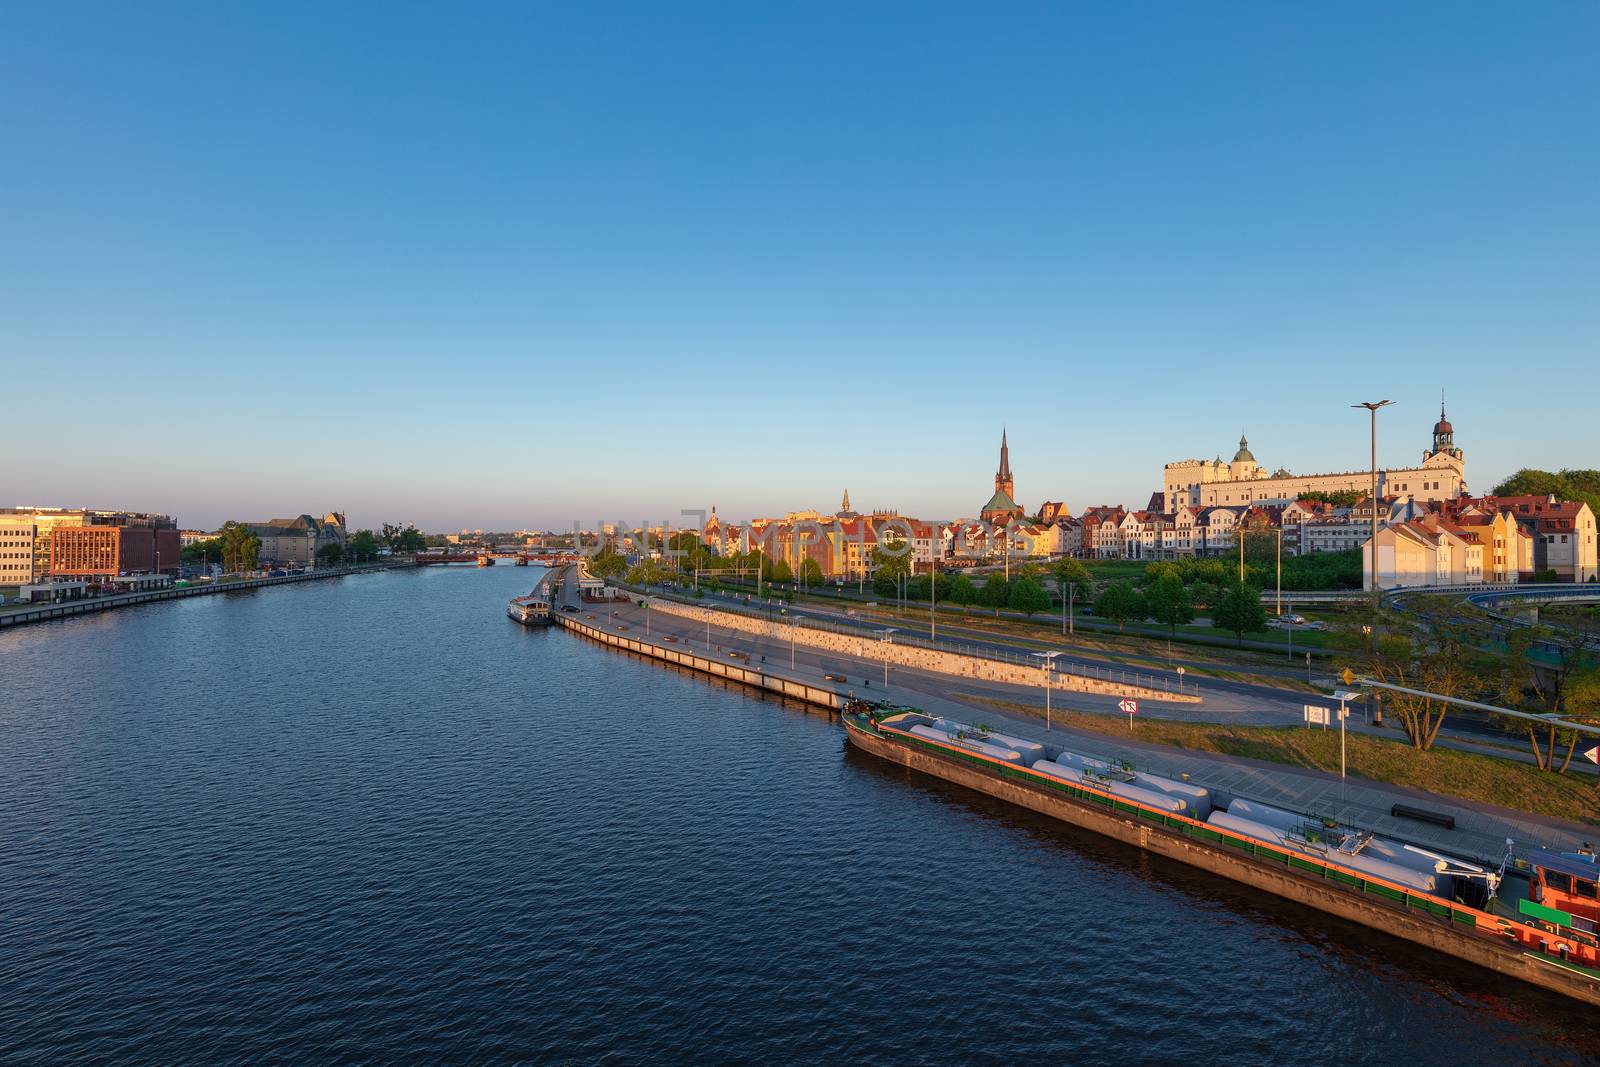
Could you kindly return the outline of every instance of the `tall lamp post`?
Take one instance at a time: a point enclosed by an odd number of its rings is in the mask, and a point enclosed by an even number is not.
[[[1059,651],[1048,651],[1031,654],[1035,657],[1041,659],[1044,672],[1044,685],[1046,697],[1046,705],[1047,731],[1051,730],[1051,689],[1052,675],[1056,657],[1063,653]]]
[[[1376,413],[1380,408],[1390,405],[1394,401],[1386,400],[1379,402],[1365,402],[1352,405],[1353,408],[1364,408],[1369,411],[1371,428],[1371,479],[1370,504],[1372,512],[1370,552],[1370,577],[1372,589],[1373,609],[1375,615],[1381,596],[1378,581],[1378,571],[1377,567],[1378,545],[1376,540],[1378,533],[1378,484],[1376,464]]]
[[[888,648],[890,636],[897,631],[896,628],[885,628],[876,631],[880,637],[883,645],[884,653],[884,679],[883,683],[886,690],[888,685],[889,669]]]

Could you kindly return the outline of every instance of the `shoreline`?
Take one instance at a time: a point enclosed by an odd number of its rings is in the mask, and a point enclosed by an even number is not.
[[[413,559],[399,561],[317,570],[295,575],[247,579],[221,584],[194,585],[83,599],[16,609],[0,613],[0,629],[64,619],[76,616],[143,604],[293,583],[342,577],[349,575],[371,573],[417,566]]]

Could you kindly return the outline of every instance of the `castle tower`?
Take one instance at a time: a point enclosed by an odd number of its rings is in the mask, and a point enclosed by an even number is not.
[[[1249,448],[1246,436],[1241,434],[1239,447],[1229,467],[1231,477],[1235,480],[1249,480],[1258,476],[1259,466]]]
[[[1453,440],[1453,427],[1446,417],[1443,395],[1441,393],[1441,408],[1439,421],[1434,426],[1432,436],[1432,448],[1424,457],[1424,464],[1432,456],[1449,456],[1461,462],[1465,458],[1462,450],[1456,447]]]
[[[1447,419],[1443,400],[1441,400],[1441,408],[1440,417],[1433,430],[1433,452],[1439,452],[1453,449],[1453,427]]]

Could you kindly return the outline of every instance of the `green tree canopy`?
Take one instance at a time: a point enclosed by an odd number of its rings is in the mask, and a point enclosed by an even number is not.
[[[1159,561],[1147,564],[1145,570],[1145,577],[1148,582],[1153,583],[1169,577],[1182,583],[1182,572],[1176,563],[1168,561]]]
[[[1050,597],[1038,580],[1032,577],[1023,577],[1011,581],[1008,597],[1008,604],[1011,609],[1032,615],[1050,608]]]
[[[214,562],[219,563],[223,560],[223,541],[219,536],[196,542],[182,547],[180,554],[182,561],[186,563]]]
[[[261,539],[249,533],[244,525],[234,520],[230,520],[224,524],[220,533],[220,540],[222,544],[222,560],[225,571],[235,573],[254,569],[257,563],[261,546]]]
[[[1212,611],[1213,622],[1217,627],[1234,633],[1241,648],[1244,632],[1265,632],[1267,618],[1258,590],[1248,584],[1235,581],[1230,585],[1213,606]]]
[[[1004,576],[1000,574],[992,574],[986,578],[978,594],[978,602],[984,606],[994,608],[997,617],[1001,608],[1008,605],[1010,593],[1009,584]]]
[[[316,562],[322,566],[333,566],[342,563],[344,555],[344,547],[336,542],[330,542],[319,547],[316,551]]]
[[[1189,592],[1175,572],[1164,575],[1145,590],[1148,615],[1157,622],[1169,626],[1169,631],[1174,633],[1177,626],[1186,624],[1194,620],[1193,603]]]
[[[1586,502],[1595,513],[1600,516],[1600,470],[1588,469],[1566,469],[1556,472],[1525,468],[1518,471],[1494,488],[1493,495],[1506,496],[1555,494],[1559,499]]]
[[[1050,571],[1064,597],[1069,585],[1074,587],[1074,596],[1083,597],[1091,590],[1092,578],[1089,570],[1082,560],[1067,557],[1059,560],[1052,564]]]
[[[588,569],[590,574],[602,578],[614,578],[621,577],[628,568],[625,557],[613,548],[608,547],[588,559]]]
[[[1094,610],[1098,616],[1116,621],[1121,631],[1125,626],[1126,622],[1146,618],[1148,611],[1144,598],[1130,581],[1122,580],[1110,584],[1104,589],[1095,603]]]
[[[792,582],[794,578],[793,570],[786,559],[778,559],[773,566],[771,574],[771,580],[782,583]]]
[[[875,574],[879,577],[886,577],[896,581],[909,576],[912,570],[911,549],[903,539],[889,538],[874,548],[872,555]]]
[[[818,587],[824,584],[825,577],[819,562],[815,559],[808,556],[804,560],[802,566],[802,580],[807,587]]]
[[[971,605],[978,602],[978,588],[968,575],[961,573],[951,579],[946,599],[953,603],[960,605]]]
[[[345,548],[347,557],[354,562],[368,562],[376,558],[380,547],[379,540],[371,529],[361,529],[352,534],[347,540]]]

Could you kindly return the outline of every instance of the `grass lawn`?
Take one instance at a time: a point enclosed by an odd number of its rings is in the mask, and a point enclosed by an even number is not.
[[[1361,734],[1347,735],[1347,771],[1352,776],[1548,816],[1600,825],[1600,792],[1590,778],[1540,772],[1530,764],[1448,749],[1417,752],[1407,743]],[[1132,735],[1136,740],[1337,773],[1339,768],[1339,735],[1336,730],[1187,723],[1139,716]],[[1127,717],[1055,708],[1054,721],[1085,731],[1128,737]],[[992,700],[993,706],[1012,712],[1042,717],[1043,707]]]

